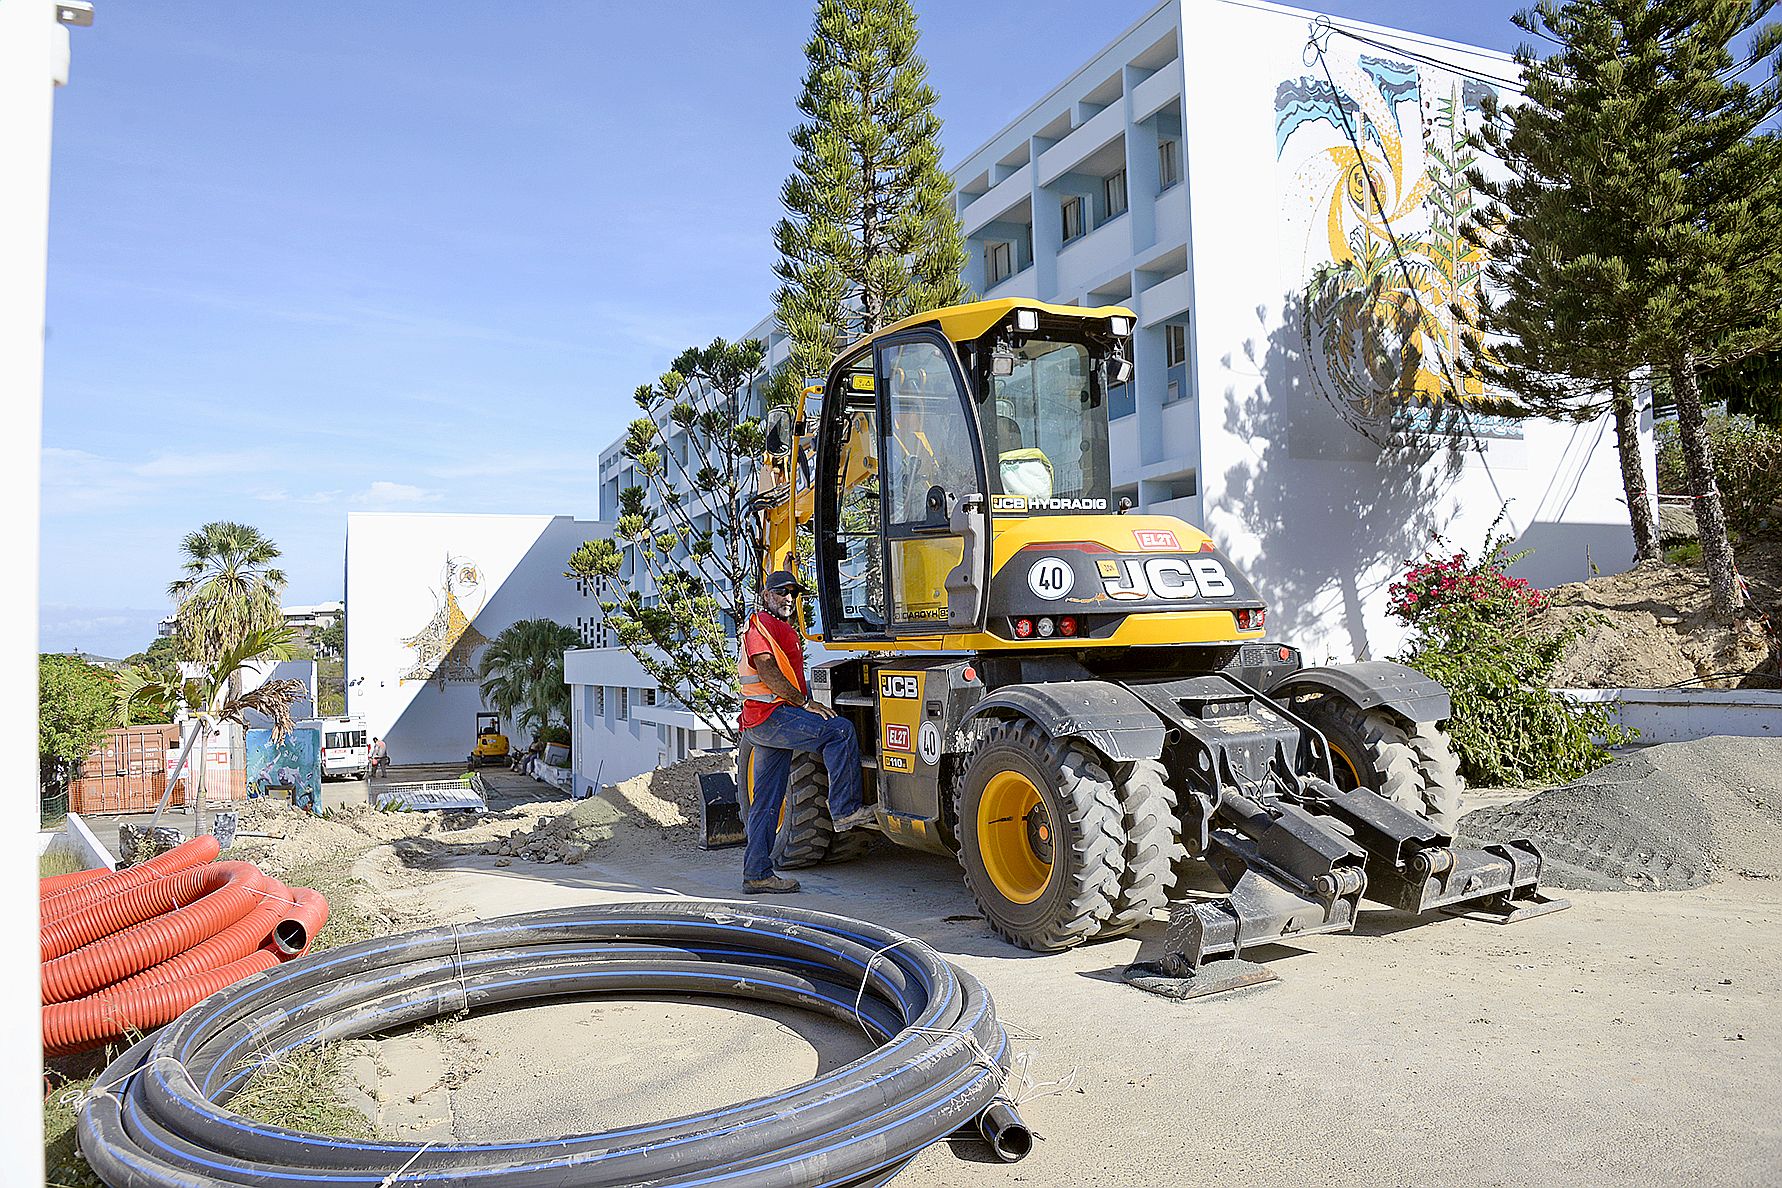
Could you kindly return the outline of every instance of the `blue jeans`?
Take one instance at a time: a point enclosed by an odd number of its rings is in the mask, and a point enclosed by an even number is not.
[[[859,745],[852,724],[840,717],[826,719],[809,710],[783,704],[776,707],[766,720],[741,732],[743,741],[752,748],[744,770],[739,773],[746,812],[745,880],[765,879],[773,875],[773,852],[782,804],[786,795],[791,762],[795,752],[819,753],[829,776],[829,808],[832,820],[858,810],[863,802]]]

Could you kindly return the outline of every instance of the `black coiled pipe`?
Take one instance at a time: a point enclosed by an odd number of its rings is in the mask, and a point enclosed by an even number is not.
[[[792,908],[672,901],[558,909],[368,941],[289,962],[212,997],[127,1051],[105,1071],[79,1113],[81,1153],[111,1188],[208,1185],[377,1186],[397,1172],[401,1184],[521,1187],[529,1185],[873,1185],[890,1180],[918,1151],[962,1127],[976,1123],[1004,1159],[1026,1152],[1032,1138],[1001,1092],[1009,1045],[987,990],[925,945],[869,923]],[[260,1062],[308,1044],[356,1038],[466,1010],[533,1000],[663,993],[760,999],[863,1023],[882,1046],[841,1068],[785,1091],[686,1117],[599,1133],[490,1144],[437,1144],[336,1140],[247,1121],[226,1107]]]

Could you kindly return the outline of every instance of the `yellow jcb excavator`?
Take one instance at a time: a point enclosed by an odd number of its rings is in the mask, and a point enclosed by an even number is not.
[[[1362,895],[1413,912],[1464,906],[1513,920],[1565,905],[1536,891],[1541,855],[1524,841],[1469,850],[1452,844],[1462,783],[1442,726],[1451,704],[1439,683],[1386,661],[1306,668],[1292,645],[1266,640],[1264,600],[1204,531],[1173,517],[1133,514],[1110,490],[1108,392],[1131,378],[1132,311],[1009,300],[979,302],[913,316],[851,346],[837,359],[817,400],[770,414],[756,497],[762,569],[796,568],[798,526],[814,524],[815,640],[847,655],[812,670],[813,695],[852,720],[861,737],[867,796],[885,836],[901,845],[956,854],[988,924],[1013,944],[1044,952],[1126,932],[1168,906],[1171,959],[1183,973],[1287,935],[1351,929]],[[832,833],[826,809],[827,776],[813,755],[795,761],[775,857],[781,867],[855,855],[858,843]],[[1188,897],[1196,859],[1212,867],[1226,894]]]

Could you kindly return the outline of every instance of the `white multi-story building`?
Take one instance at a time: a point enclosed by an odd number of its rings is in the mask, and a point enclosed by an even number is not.
[[[1530,554],[1517,569],[1541,586],[1623,569],[1633,548],[1611,425],[1503,421],[1433,397],[1461,374],[1450,310],[1483,262],[1462,236],[1455,215],[1466,204],[1464,142],[1488,95],[1513,103],[1516,66],[1507,56],[1403,31],[1324,18],[1259,0],[1165,0],[973,152],[955,169],[955,201],[969,249],[968,284],[987,298],[1026,296],[1063,304],[1128,306],[1136,313],[1134,381],[1111,394],[1111,459],[1117,494],[1142,511],[1175,515],[1205,527],[1247,572],[1271,605],[1271,631],[1315,660],[1389,656],[1403,636],[1385,609],[1389,583],[1439,539],[1477,550],[1495,520]],[[617,444],[601,455],[603,513],[610,516],[629,466]],[[575,670],[591,681],[622,659],[608,650],[579,657]],[[750,333],[778,345],[770,321]],[[1642,445],[1651,466],[1649,412]]]

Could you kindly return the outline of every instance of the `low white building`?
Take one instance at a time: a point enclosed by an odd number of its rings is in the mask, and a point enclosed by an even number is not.
[[[601,787],[702,751],[728,746],[724,737],[661,691],[654,680],[631,653],[620,647],[573,650],[565,658],[565,675],[572,692],[573,772],[575,796],[591,795]]]
[[[474,744],[475,714],[484,708],[476,672],[484,647],[505,628],[521,619],[547,618],[573,628],[584,642],[594,643],[599,607],[585,586],[564,576],[568,558],[583,541],[611,534],[610,524],[564,516],[350,513],[347,526],[346,601],[349,609],[345,671],[347,713],[364,716],[369,733],[385,740],[394,764],[463,761]],[[506,730],[517,746],[530,741],[510,722]]]

